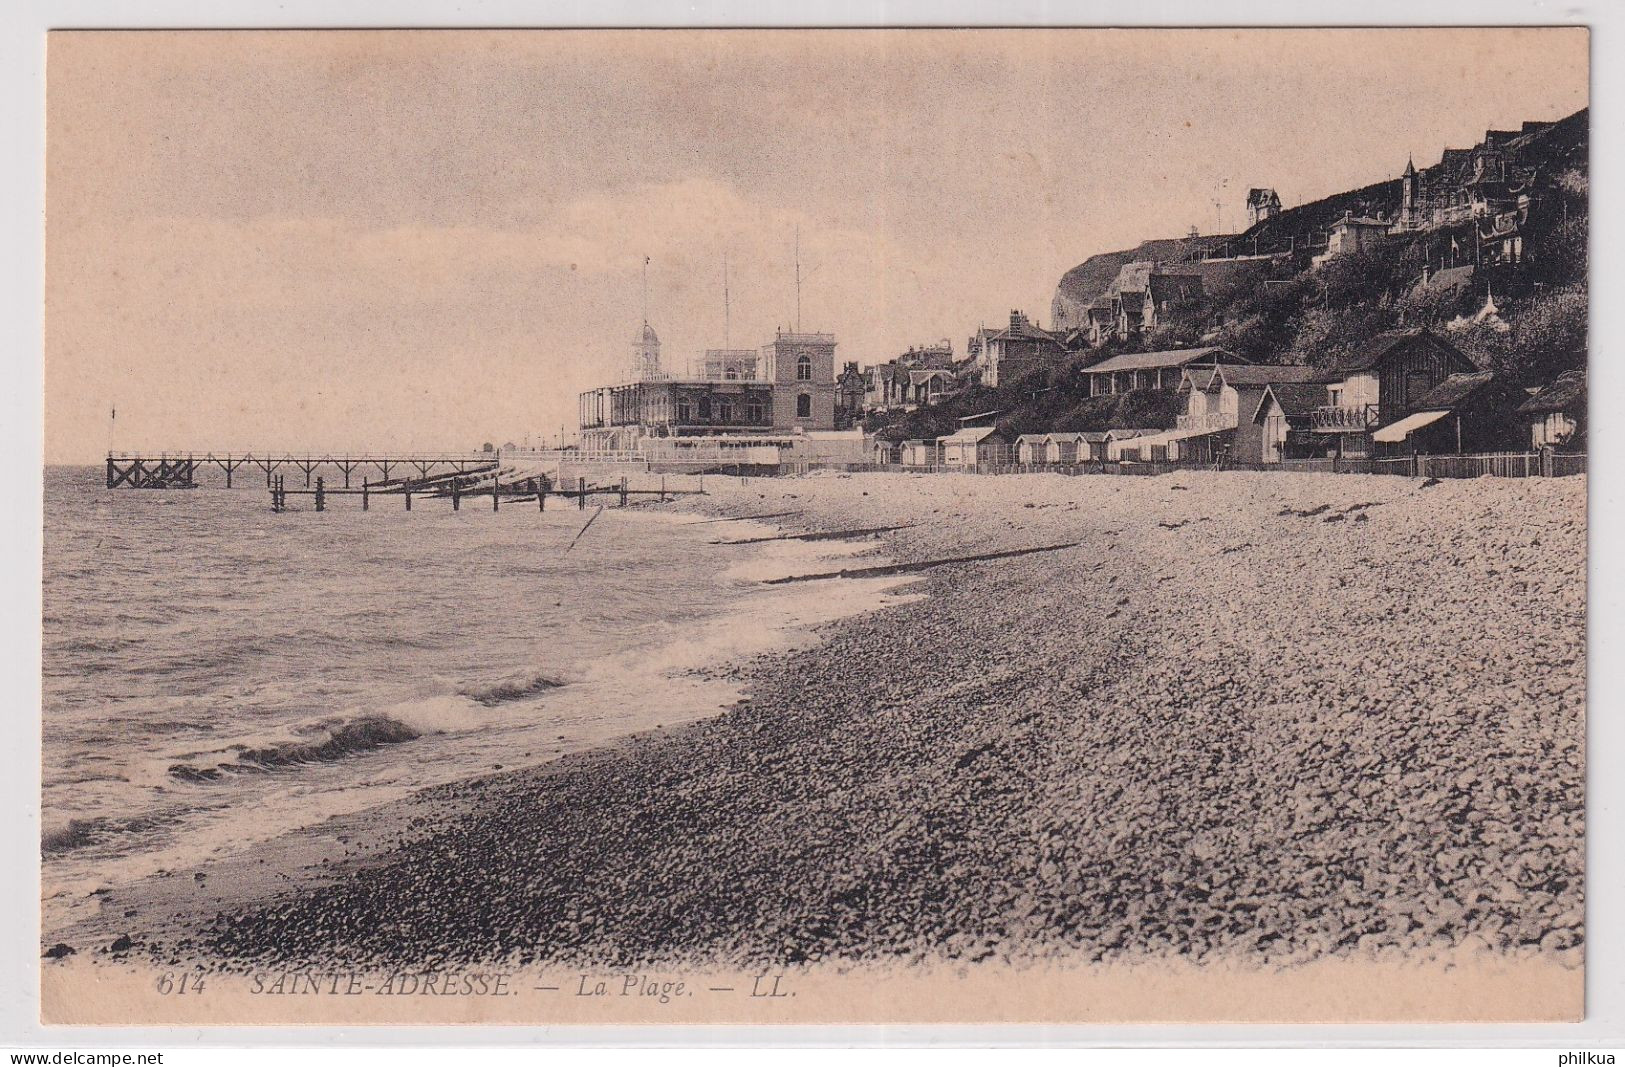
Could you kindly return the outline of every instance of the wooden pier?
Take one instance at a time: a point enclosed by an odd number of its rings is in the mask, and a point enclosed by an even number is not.
[[[459,511],[465,502],[475,504],[489,499],[491,511],[499,511],[504,501],[510,505],[536,501],[539,512],[544,512],[549,497],[575,503],[578,510],[585,510],[590,497],[610,496],[617,499],[620,507],[627,507],[634,497],[656,497],[661,503],[679,496],[704,495],[703,478],[698,489],[668,489],[663,477],[659,488],[631,489],[625,476],[616,485],[590,486],[584,477],[571,486],[554,486],[546,476],[523,475],[504,480],[500,473],[482,472],[452,473],[415,480],[396,480],[375,483],[364,479],[360,488],[328,488],[320,475],[311,489],[287,488],[285,475],[275,475],[270,486],[271,509],[279,513],[289,510],[289,497],[311,496],[315,512],[325,512],[332,496],[359,497],[362,511],[369,510],[375,497],[401,497],[405,511],[413,510],[413,499],[449,500],[452,510]]]
[[[390,481],[392,472],[416,472],[421,480],[437,474],[461,475],[494,472],[499,465],[495,454],[484,452],[442,452],[366,453],[261,451],[236,453],[232,452],[109,452],[106,461],[106,486],[110,489],[123,487],[172,489],[196,487],[199,472],[215,466],[224,472],[226,488],[233,488],[234,473],[243,466],[263,470],[267,489],[273,488],[278,469],[290,467],[302,473],[304,489],[311,489],[314,473],[325,467],[340,476],[346,489],[350,488],[353,473],[375,470],[384,482]]]

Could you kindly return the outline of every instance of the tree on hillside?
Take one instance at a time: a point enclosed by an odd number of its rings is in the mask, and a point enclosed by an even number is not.
[[[1588,297],[1585,287],[1573,287],[1561,290],[1542,292],[1527,298],[1508,301],[1501,314],[1508,328],[1502,331],[1481,323],[1452,335],[1452,340],[1478,365],[1526,385],[1543,385],[1555,379],[1562,371],[1586,366]]]

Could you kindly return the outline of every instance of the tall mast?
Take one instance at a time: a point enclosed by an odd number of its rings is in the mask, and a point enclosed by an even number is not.
[[[731,309],[729,289],[728,258],[725,251],[723,264],[724,270],[724,300],[725,322],[725,349],[731,349]]]
[[[646,255],[643,263],[642,272],[642,311],[643,325],[648,326],[648,300],[647,269],[650,262],[650,257]]]
[[[795,276],[796,298],[795,329],[798,334],[801,329],[801,279],[799,253],[799,223],[795,229]]]

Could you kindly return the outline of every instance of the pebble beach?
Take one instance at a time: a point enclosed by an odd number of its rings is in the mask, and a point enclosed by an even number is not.
[[[1337,957],[1412,960],[1480,952],[1580,966],[1583,952],[1586,478],[1431,481],[1379,476],[1192,472],[1154,477],[823,474],[798,478],[705,480],[708,493],[680,506],[712,517],[794,513],[770,520],[787,533],[892,527],[839,565],[846,569],[1055,548],[912,570],[909,601],[821,627],[817,645],[712,669],[737,676],[747,697],[712,720],[641,734],[541,766],[436,788],[322,834],[139,887],[84,928],[46,937],[85,957],[143,957],[229,969],[263,964],[716,967],[1177,959],[1275,967]]]

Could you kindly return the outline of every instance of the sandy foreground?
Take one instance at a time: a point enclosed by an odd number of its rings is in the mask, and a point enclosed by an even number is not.
[[[1577,1018],[1582,1011],[1585,646],[1585,478],[1423,482],[1394,477],[1191,472],[1158,477],[818,475],[797,479],[710,479],[697,508],[717,516],[799,511],[774,521],[790,532],[901,525],[843,568],[1072,544],[1070,548],[920,570],[922,599],[828,626],[818,647],[741,665],[751,697],[714,720],[645,735],[537,768],[449,786],[294,836],[243,857],[117,891],[92,923],[45,937],[75,951],[44,963],[45,1013],[56,1022],[123,1018],[352,1020],[760,1021],[1235,1018]],[[556,997],[470,1006],[468,998],[361,1009],[352,999],[256,997],[245,982],[308,968],[350,973],[513,971]],[[690,976],[689,1001],[559,1000],[587,973]],[[724,998],[696,976],[790,974],[799,998]],[[150,1000],[151,975],[200,966],[219,976],[213,998]]]

